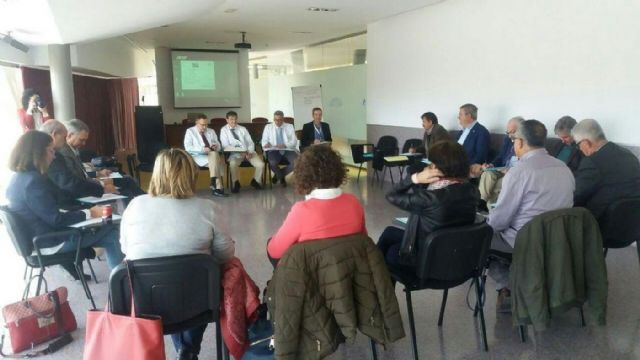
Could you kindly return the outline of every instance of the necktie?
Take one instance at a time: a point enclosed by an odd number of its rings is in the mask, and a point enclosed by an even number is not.
[[[276,137],[276,145],[284,145],[283,132],[283,131],[282,127],[278,127],[280,128],[277,128]],[[285,151],[283,150],[281,150],[279,151],[281,155],[284,155]]]
[[[211,148],[210,144],[207,139],[204,133],[200,133],[200,134],[205,145],[206,146],[204,147]]]
[[[236,141],[237,140],[239,144],[240,142],[239,146],[243,145],[242,144],[242,143],[239,137],[236,132],[236,129],[234,128],[232,128],[230,129],[232,134]]]

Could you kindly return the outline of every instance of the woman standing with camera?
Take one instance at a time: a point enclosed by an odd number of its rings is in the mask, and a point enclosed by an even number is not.
[[[45,122],[50,118],[45,104],[38,93],[34,89],[28,88],[23,91],[22,100],[21,98],[22,107],[18,112],[21,127],[25,133],[30,130],[36,130]]]

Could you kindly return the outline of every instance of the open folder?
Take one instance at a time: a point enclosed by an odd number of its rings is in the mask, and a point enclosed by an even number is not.
[[[77,199],[79,202],[93,204],[97,204],[105,202],[111,202],[120,199],[125,199],[128,197],[118,194],[105,193],[102,197],[97,197],[91,196],[79,198]]]

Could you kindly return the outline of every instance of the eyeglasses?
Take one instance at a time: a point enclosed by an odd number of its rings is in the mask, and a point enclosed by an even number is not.
[[[513,143],[515,143],[515,140],[523,140],[523,138],[517,137],[511,137],[512,144]]]

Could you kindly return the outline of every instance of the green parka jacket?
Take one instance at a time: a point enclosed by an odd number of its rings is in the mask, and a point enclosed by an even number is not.
[[[384,346],[405,336],[397,300],[382,254],[369,237],[362,235],[303,242],[292,246],[280,260],[267,290],[267,302],[274,326],[275,359],[321,359],[334,352],[342,341],[354,341],[357,329]]]

